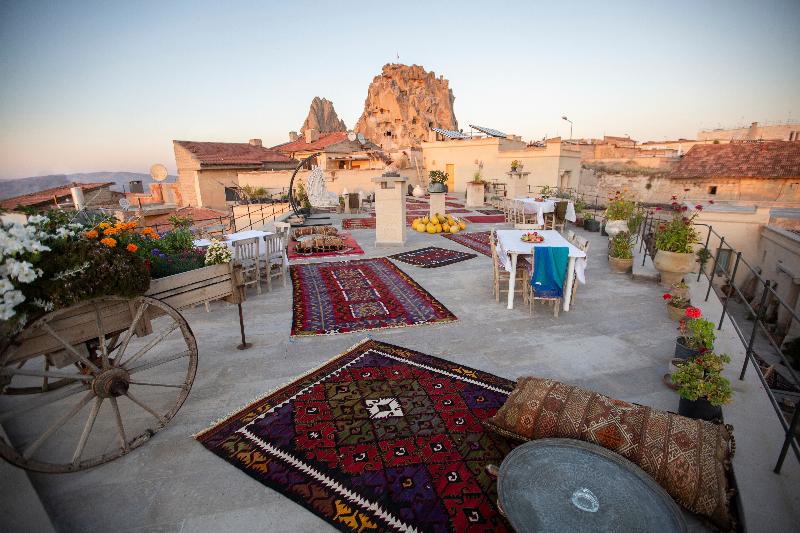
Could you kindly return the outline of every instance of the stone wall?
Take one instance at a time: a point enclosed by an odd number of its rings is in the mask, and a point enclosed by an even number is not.
[[[350,192],[362,191],[369,194],[374,191],[373,177],[380,176],[385,170],[336,170],[338,171],[325,171],[326,189],[340,195],[345,188]],[[238,172],[238,181],[240,186],[250,185],[256,187],[264,187],[274,193],[285,191],[288,187],[293,171],[254,171],[252,172]],[[416,169],[403,169],[398,171],[403,176],[407,177],[410,183],[415,186],[418,182]],[[295,181],[305,183],[310,171],[303,170],[297,173]],[[428,174],[423,172],[423,176]]]
[[[760,248],[760,262],[763,277],[776,283],[775,293],[800,317],[800,235],[787,230],[770,225],[763,228],[761,233]],[[791,315],[786,309],[778,308],[777,313],[777,336],[785,335],[786,340],[790,340],[800,336],[800,323],[790,321]]]
[[[768,125],[762,125],[755,121],[748,127],[743,128],[723,129],[706,130],[698,132],[698,140],[704,141],[713,140],[727,141],[732,140],[781,140],[785,141],[794,140],[800,136],[800,123]]]

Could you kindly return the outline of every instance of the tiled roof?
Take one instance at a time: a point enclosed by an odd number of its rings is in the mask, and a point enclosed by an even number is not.
[[[7,209],[13,209],[19,206],[33,206],[45,203],[51,202],[54,196],[60,199],[71,195],[70,189],[73,187],[80,187],[85,193],[97,189],[112,186],[114,182],[80,183],[73,183],[67,185],[51,188],[6,199],[0,202],[0,207]]]
[[[321,133],[316,141],[309,143],[306,142],[304,137],[302,136],[296,141],[289,142],[275,146],[271,149],[286,153],[292,153],[306,151],[322,151],[327,147],[347,140],[347,132],[334,132],[330,133]]]
[[[714,177],[787,177],[800,176],[800,142],[776,141],[765,142],[735,142],[727,144],[714,144],[694,145],[673,168],[670,177],[681,178]]]
[[[177,141],[172,141],[183,147],[192,153],[197,160],[203,165],[213,166],[220,165],[243,165],[247,166],[260,165],[267,163],[289,163],[293,160],[284,154],[262,146],[256,146],[246,143],[203,142],[189,141]]]

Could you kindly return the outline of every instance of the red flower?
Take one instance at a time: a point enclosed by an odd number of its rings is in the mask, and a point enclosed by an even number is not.
[[[709,204],[713,204],[715,203],[714,200],[709,200]]]
[[[704,207],[700,204],[696,204],[698,205],[695,205],[695,209],[698,210],[702,210],[703,208]]]
[[[686,308],[685,312],[685,316],[691,319],[696,319],[701,317],[702,313],[700,309],[695,307],[691,307]]]
[[[695,363],[698,364],[702,364],[702,359],[698,357],[698,358],[695,359]]]
[[[688,210],[688,206],[685,206],[685,205],[681,207],[681,211],[686,211]]]
[[[709,349],[705,347],[702,347],[698,350],[701,355],[709,351]]]
[[[670,203],[674,206],[679,204],[678,203],[677,201],[674,201]]]
[[[664,293],[662,296],[663,299],[666,300],[670,300],[672,297],[673,296],[669,293]]]
[[[663,209],[660,207],[656,207],[655,211],[656,209],[656,211],[660,211]]]
[[[682,320],[679,320],[679,329],[681,329],[685,328],[686,324],[685,320],[684,319],[680,319]]]

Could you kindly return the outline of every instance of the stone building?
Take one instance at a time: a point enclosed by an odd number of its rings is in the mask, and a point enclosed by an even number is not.
[[[113,182],[91,183],[72,183],[72,184],[55,187],[6,199],[0,201],[0,208],[7,210],[16,210],[20,208],[31,208],[39,210],[47,210],[59,207],[73,207],[71,188],[76,187],[80,188],[83,192],[85,204],[90,207],[117,207],[117,202],[126,195],[122,193],[113,191],[109,188],[115,184]]]
[[[178,195],[182,206],[210,207],[219,209],[227,207],[226,188],[234,188],[239,186],[238,173],[244,171],[293,169],[297,162],[283,153],[263,147],[260,139],[252,139],[246,143],[202,142],[173,140],[173,144],[178,174]]]
[[[560,138],[549,139],[545,142],[529,145],[517,136],[510,135],[505,137],[489,136],[474,136],[470,138],[452,138],[444,140],[433,140],[436,136],[431,136],[431,140],[421,144],[425,170],[441,170],[447,172],[449,178],[448,186],[451,191],[465,192],[467,182],[471,180],[478,169],[478,163],[482,161],[482,176],[485,181],[507,183],[512,161],[516,160],[523,165],[523,170],[530,173],[527,178],[529,187],[534,188],[546,185],[553,187],[575,188],[578,184],[581,161],[581,152],[575,146],[562,142]]]
[[[293,132],[289,134],[290,141],[270,148],[272,150],[299,161],[318,152],[318,154],[304,166],[309,169],[314,165],[319,166],[325,171],[361,169],[381,169],[385,166],[386,158],[378,146],[369,141],[350,140],[347,132],[340,132],[320,133],[314,129],[308,129],[300,136]]]
[[[720,129],[703,130],[698,133],[698,140],[703,141],[716,141],[720,142],[739,141],[744,141],[748,140],[753,141],[760,140],[765,141],[772,140],[793,141],[800,140],[800,123],[796,122],[783,124],[762,125],[757,122],[753,122],[750,126],[745,128]]]

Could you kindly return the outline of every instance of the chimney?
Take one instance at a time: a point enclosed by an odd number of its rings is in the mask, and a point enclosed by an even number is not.
[[[295,131],[290,131],[289,134],[289,140],[290,142],[294,142],[298,140],[299,136],[297,132]]]
[[[260,147],[262,146],[262,140],[257,138],[255,138],[249,140],[249,143],[251,146]]]
[[[306,143],[311,143],[318,140],[319,138],[319,132],[315,129],[307,129],[304,131],[305,139]]]

